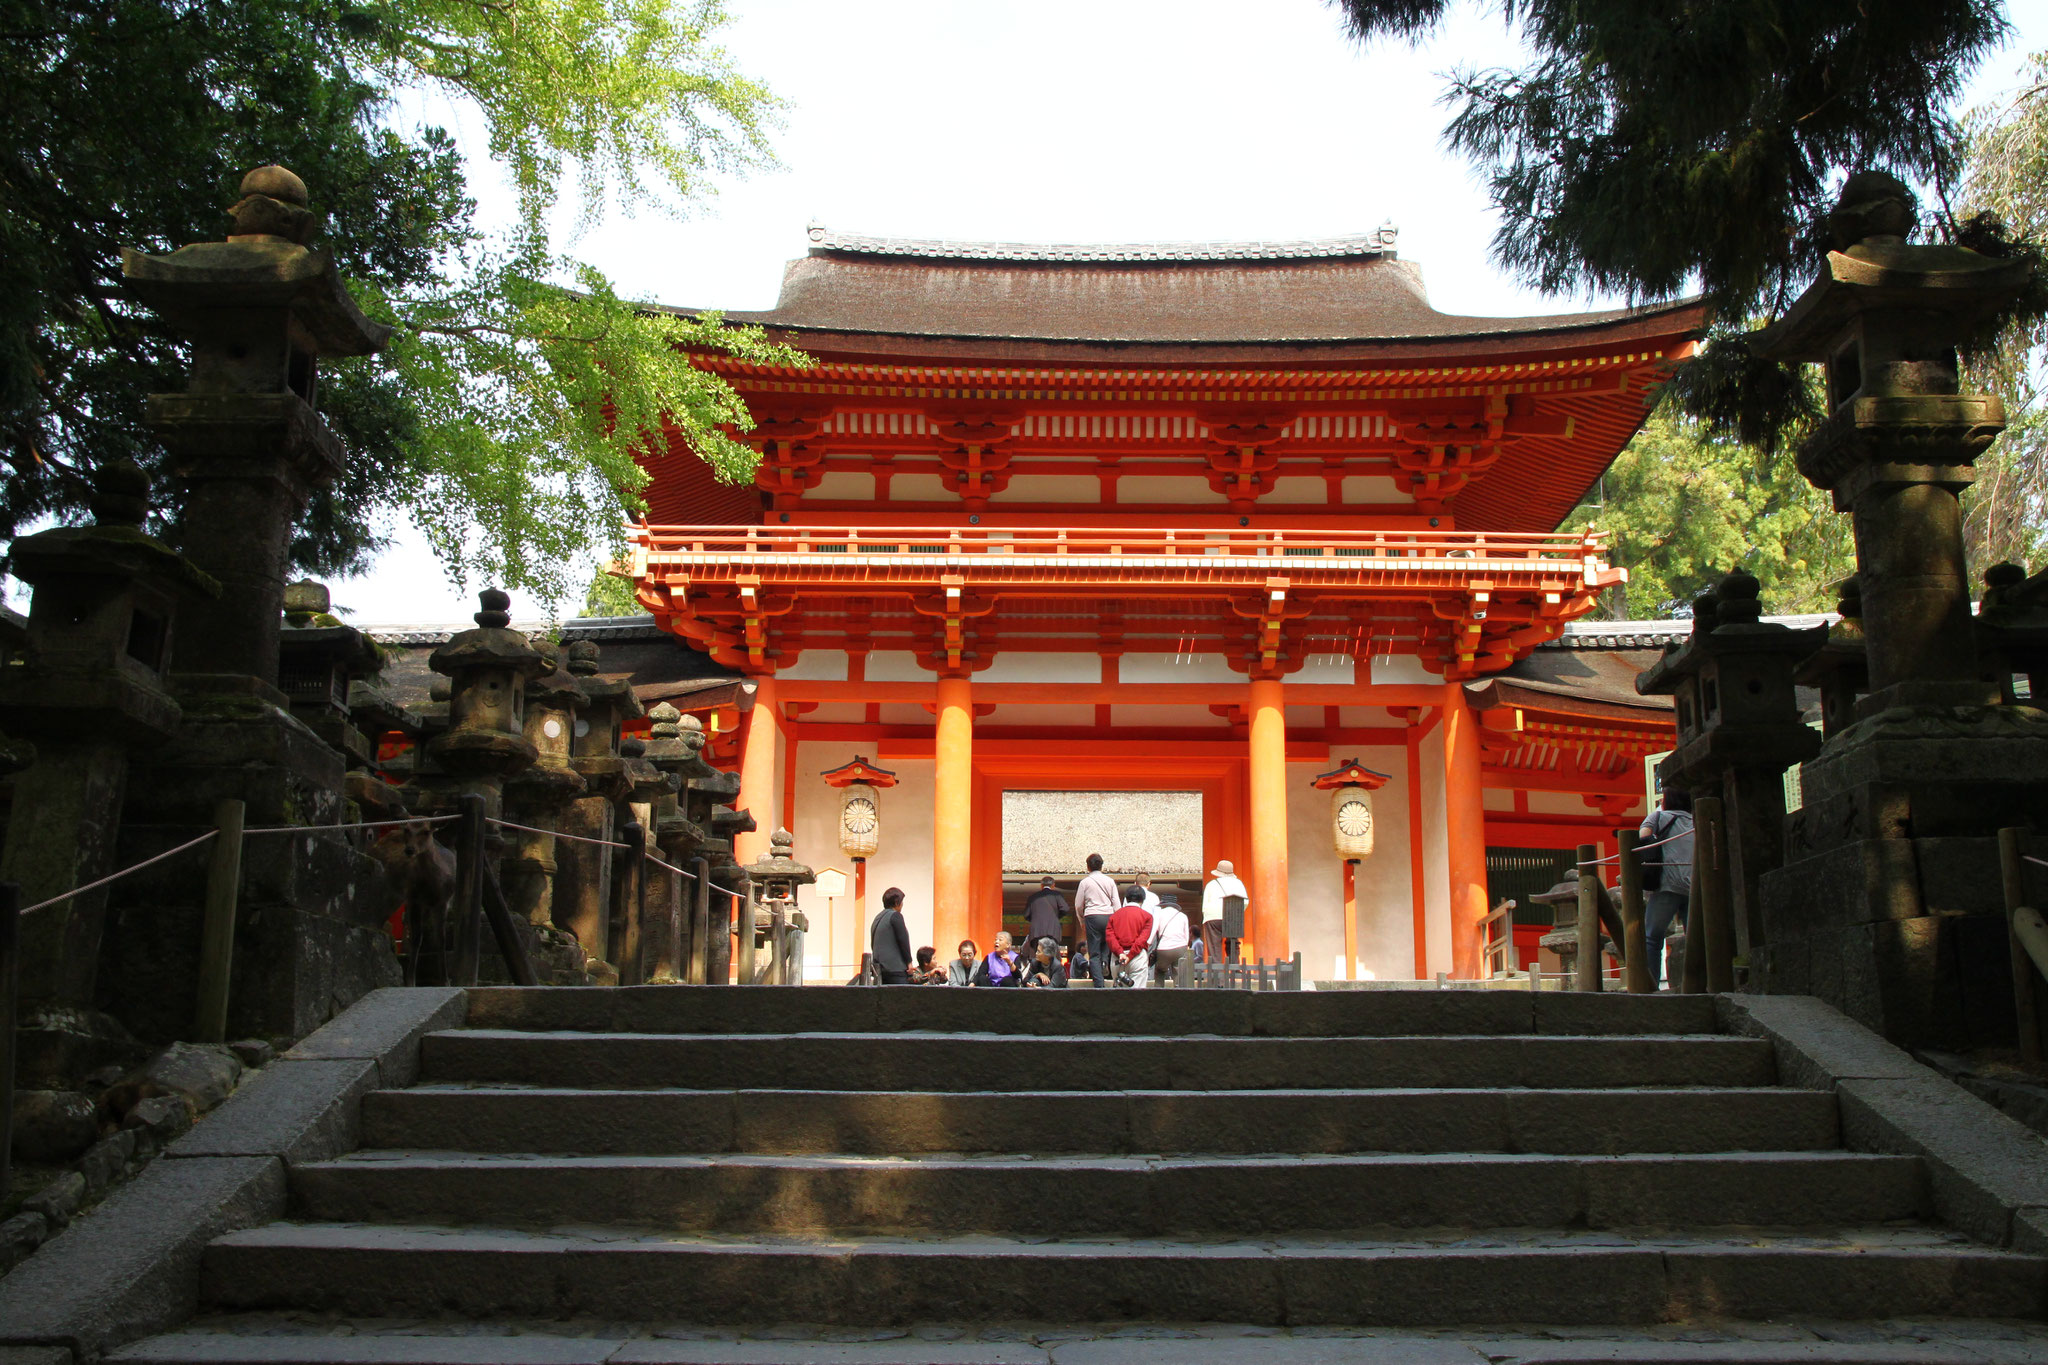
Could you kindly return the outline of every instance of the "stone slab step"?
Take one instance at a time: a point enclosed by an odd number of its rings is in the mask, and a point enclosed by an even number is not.
[[[1408,1151],[1595,1153],[1831,1150],[1839,1141],[1838,1102],[1832,1093],[1781,1088],[1630,1090],[1258,1090],[1208,1093],[1163,1091],[946,1093],[942,1092],[607,1090],[426,1086],[367,1094],[361,1114],[365,1147],[601,1155],[699,1152],[820,1153],[1016,1152],[1193,1153]]]
[[[1925,1180],[1917,1158],[1840,1152],[1620,1157],[1430,1154],[1194,1158],[1120,1157],[889,1157],[728,1155],[535,1157],[367,1152],[339,1160],[297,1166],[290,1176],[295,1209],[309,1219],[394,1223],[472,1223],[543,1228],[583,1222],[697,1233],[916,1235],[986,1232],[1058,1238],[1282,1235],[1305,1232],[1428,1227],[1653,1228],[1870,1225],[1916,1217],[1926,1210]]]
[[[922,1241],[635,1237],[618,1230],[580,1235],[279,1223],[218,1238],[202,1256],[201,1300],[215,1309],[298,1309],[355,1315],[568,1316],[720,1322],[788,1321],[880,1325],[935,1320],[1041,1319],[1054,1310],[1077,1321],[1178,1319],[1259,1324],[1652,1323],[1710,1315],[1855,1317],[1925,1315],[2034,1318],[2048,1308],[2048,1261],[1941,1240],[1915,1243],[1882,1231],[1821,1239],[1471,1238],[1378,1243],[1295,1239],[1225,1243],[1120,1241],[1045,1243],[990,1237]]]
[[[2048,1331],[2018,1325],[1993,1333],[1979,1323],[1951,1321],[1876,1329],[1822,1323],[1816,1330],[1772,1328],[1770,1339],[1745,1338],[1738,1323],[1662,1336],[1657,1329],[1611,1331],[1592,1339],[1573,1339],[1574,1334],[1373,1331],[1370,1335],[1285,1332],[1238,1325],[1156,1324],[1096,1331],[1085,1324],[1021,1324],[982,1330],[941,1325],[840,1333],[787,1328],[750,1336],[686,1329],[633,1330],[606,1324],[521,1323],[421,1324],[379,1331],[376,1324],[338,1323],[324,1330],[301,1323],[276,1324],[269,1314],[247,1324],[231,1318],[137,1342],[108,1356],[109,1361],[159,1365],[1241,1365],[1250,1360],[1262,1365],[1991,1365],[2048,1365]]]
[[[1714,1033],[1716,1029],[1712,998],[1703,996],[1491,991],[1264,992],[1193,990],[1031,992],[974,990],[647,986],[630,988],[557,988],[539,992],[487,987],[471,990],[468,1023],[475,1027],[544,1030],[705,1033],[972,1031],[1024,1034],[1183,1034],[1313,1036]]]
[[[1261,1038],[1049,1036],[803,1033],[738,1036],[514,1031],[476,1028],[435,1032],[423,1038],[422,1075],[429,1082],[520,1082],[553,1087],[625,1088],[650,1087],[981,1091],[1010,1081],[1075,1092],[1116,1089],[1138,1082],[1173,1090],[1263,1090],[1281,1081],[1296,1089],[1407,1088],[1769,1086],[1777,1080],[1771,1046],[1766,1040],[1723,1036],[1619,1037],[1541,1036]]]

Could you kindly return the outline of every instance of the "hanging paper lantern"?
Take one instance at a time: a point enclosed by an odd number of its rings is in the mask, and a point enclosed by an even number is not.
[[[1333,789],[1331,807],[1335,850],[1340,857],[1354,859],[1368,858],[1374,851],[1375,834],[1371,792],[1363,787],[1349,785]]]
[[[842,851],[852,857],[872,856],[879,848],[879,791],[865,783],[851,784],[844,789],[840,811],[839,842]]]
[[[1339,857],[1349,860],[1365,859],[1373,854],[1375,843],[1375,824],[1371,792],[1389,781],[1389,775],[1365,767],[1354,760],[1348,760],[1339,768],[1314,778],[1314,786],[1331,792],[1332,831],[1335,850]]]
[[[896,784],[896,774],[873,765],[863,757],[857,755],[852,761],[822,774],[828,785],[842,789],[839,824],[839,843],[844,854],[857,859],[870,857],[879,850],[879,789]]]

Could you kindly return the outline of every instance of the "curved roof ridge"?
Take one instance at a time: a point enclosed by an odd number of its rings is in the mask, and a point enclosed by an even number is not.
[[[1006,262],[1161,262],[1283,260],[1394,255],[1399,229],[1390,221],[1366,233],[1328,239],[1104,244],[985,242],[883,237],[834,232],[821,223],[812,223],[806,231],[815,252]]]

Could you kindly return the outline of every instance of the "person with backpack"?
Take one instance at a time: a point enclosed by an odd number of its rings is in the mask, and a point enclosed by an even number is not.
[[[1661,807],[1644,820],[1638,832],[1645,845],[1670,840],[1643,852],[1642,871],[1645,892],[1644,929],[1653,990],[1662,985],[1665,943],[1676,921],[1682,930],[1691,886],[1694,843],[1690,793],[1683,789],[1668,787],[1661,793]]]

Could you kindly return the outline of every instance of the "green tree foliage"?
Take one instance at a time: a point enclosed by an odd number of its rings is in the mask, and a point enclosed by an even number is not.
[[[710,38],[724,21],[721,0],[0,0],[0,397],[0,539],[42,516],[77,516],[90,469],[123,453],[159,463],[140,418],[145,394],[183,387],[181,350],[120,294],[118,252],[218,237],[242,171],[275,160],[307,179],[332,252],[369,312],[400,327],[386,356],[330,367],[321,406],[352,452],[348,475],[309,507],[292,551],[300,569],[334,574],[364,568],[392,515],[411,516],[455,576],[482,575],[559,600],[581,586],[562,578],[574,557],[615,540],[644,480],[632,457],[664,417],[725,476],[744,477],[752,456],[720,428],[749,421],[735,394],[677,353],[676,341],[716,345],[755,359],[802,360],[751,331],[659,315],[620,297],[603,277],[556,251],[547,231],[568,183],[585,222],[617,206],[680,210],[708,192],[706,173],[765,165],[774,99],[734,70]],[[452,106],[476,116],[518,193],[517,223],[502,233],[482,231],[453,137],[438,127],[409,125],[402,108]],[[176,538],[173,507],[159,529]]]
[[[1700,288],[1723,334],[1675,385],[1675,397],[1723,431],[1771,448],[1813,416],[1805,387],[1750,356],[1734,329],[1779,314],[1812,278],[1825,243],[1824,215],[1847,172],[1882,169],[1936,188],[1936,230],[1952,234],[1959,227],[1947,209],[1963,143],[1951,111],[1973,66],[2008,31],[1999,0],[1848,4],[1835,0],[1494,0],[1493,7],[1518,30],[1533,57],[1521,70],[1460,70],[1450,77],[1448,142],[1481,166],[1501,215],[1493,251],[1500,263],[1548,292],[1598,290],[1646,300]],[[1358,38],[1419,37],[1439,24],[1451,0],[1333,0]]]
[[[1667,403],[1623,450],[1590,499],[1571,514],[1567,529],[1595,525],[1609,532],[1613,561],[1629,568],[1625,615],[1636,620],[1679,615],[1699,592],[1738,564],[1761,580],[1764,609],[1777,614],[1830,610],[1835,603],[1834,585],[1855,571],[1854,547],[1848,518],[1833,511],[1828,495],[1810,486],[1786,460],[1712,433],[1704,424],[1676,413]]]
[[[1972,383],[2000,394],[2006,405],[2008,428],[1977,466],[1978,481],[1966,495],[1966,541],[1976,570],[2006,559],[2039,567],[2048,549],[2048,385],[2048,322],[2037,317],[2013,320],[1972,365]],[[1997,107],[1977,112],[1971,119],[1961,207],[1967,215],[1986,215],[2004,224],[2014,238],[2048,243],[2048,52],[2030,59],[2028,80],[2018,93]]]

